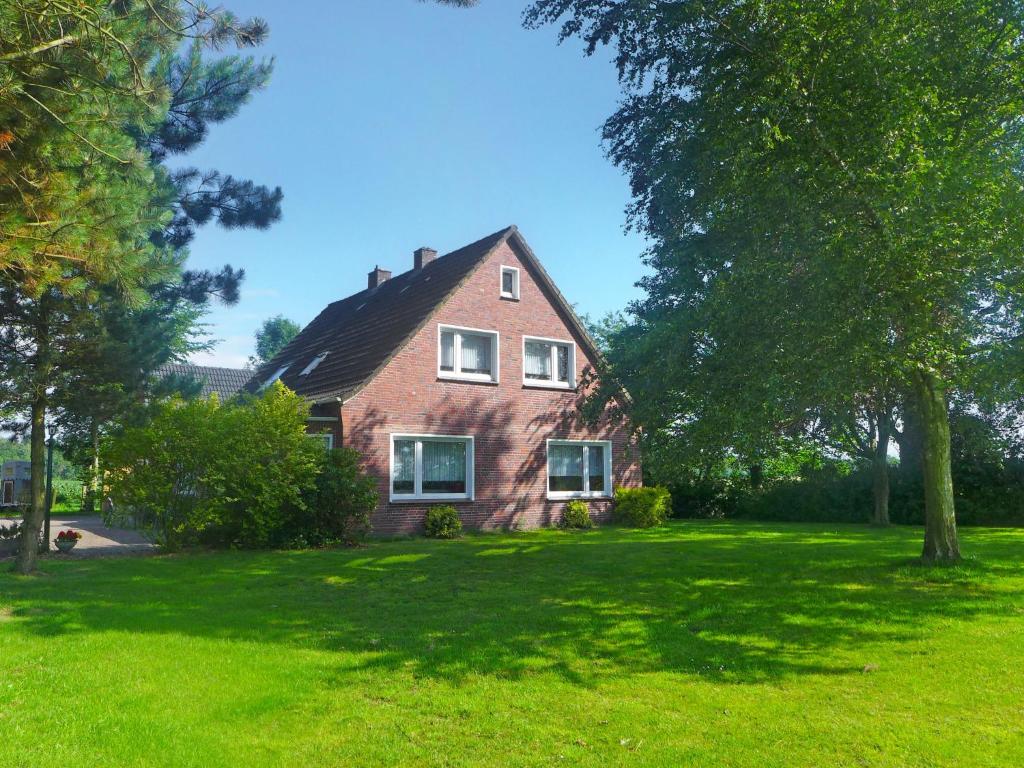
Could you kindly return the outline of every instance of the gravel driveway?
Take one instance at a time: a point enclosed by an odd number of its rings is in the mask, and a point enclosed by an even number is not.
[[[156,548],[146,537],[136,530],[107,527],[100,516],[54,516],[51,520],[51,556],[79,558],[146,554],[155,552]],[[69,528],[82,532],[82,537],[70,554],[66,556],[58,553],[52,541],[60,531]]]

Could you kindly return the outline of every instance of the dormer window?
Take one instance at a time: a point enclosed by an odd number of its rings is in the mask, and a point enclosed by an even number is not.
[[[280,379],[287,370],[290,365],[285,365],[281,367],[261,385],[260,390],[262,391]]]
[[[575,343],[568,341],[529,337],[524,337],[524,385],[545,387],[568,388],[575,386]]]
[[[307,376],[328,356],[329,352],[324,352],[313,358],[313,360],[298,374],[301,376]]]
[[[500,287],[500,295],[502,298],[518,300],[520,296],[520,291],[519,268],[507,266],[502,266],[500,274],[501,278]]]
[[[441,325],[439,331],[438,376],[442,378],[489,382],[498,382],[498,333],[493,331],[447,326]]]

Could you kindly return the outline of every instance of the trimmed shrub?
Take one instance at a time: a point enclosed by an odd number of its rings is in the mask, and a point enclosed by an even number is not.
[[[667,488],[659,486],[637,488],[616,488],[615,493],[615,503],[614,510],[615,518],[619,521],[640,528],[647,528],[660,525],[664,523],[671,507],[671,495]]]
[[[462,525],[458,512],[452,505],[442,505],[436,507],[432,507],[426,512],[425,527],[426,536],[432,538],[453,539],[461,535]]]
[[[564,529],[589,529],[593,527],[593,522],[590,516],[587,504],[584,501],[576,499],[568,502],[565,506],[559,526]]]

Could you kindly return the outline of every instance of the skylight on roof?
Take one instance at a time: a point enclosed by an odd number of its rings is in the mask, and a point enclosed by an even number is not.
[[[282,375],[286,372],[289,366],[286,364],[277,370],[271,377],[266,380],[260,388],[261,390],[265,389],[280,379]]]
[[[308,375],[328,356],[329,352],[324,352],[313,358],[313,360],[300,372],[299,376],[304,376]]]

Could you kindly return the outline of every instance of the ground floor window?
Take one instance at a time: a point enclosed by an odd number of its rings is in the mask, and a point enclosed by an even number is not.
[[[333,449],[334,436],[333,433],[327,432],[320,433],[311,433],[307,435],[308,438],[320,441],[324,444],[325,451],[329,451]]]
[[[417,435],[391,435],[391,500],[448,499],[473,499],[473,438],[465,436]]]
[[[547,446],[548,498],[601,497],[611,496],[611,443],[607,441],[581,441],[549,440]]]

